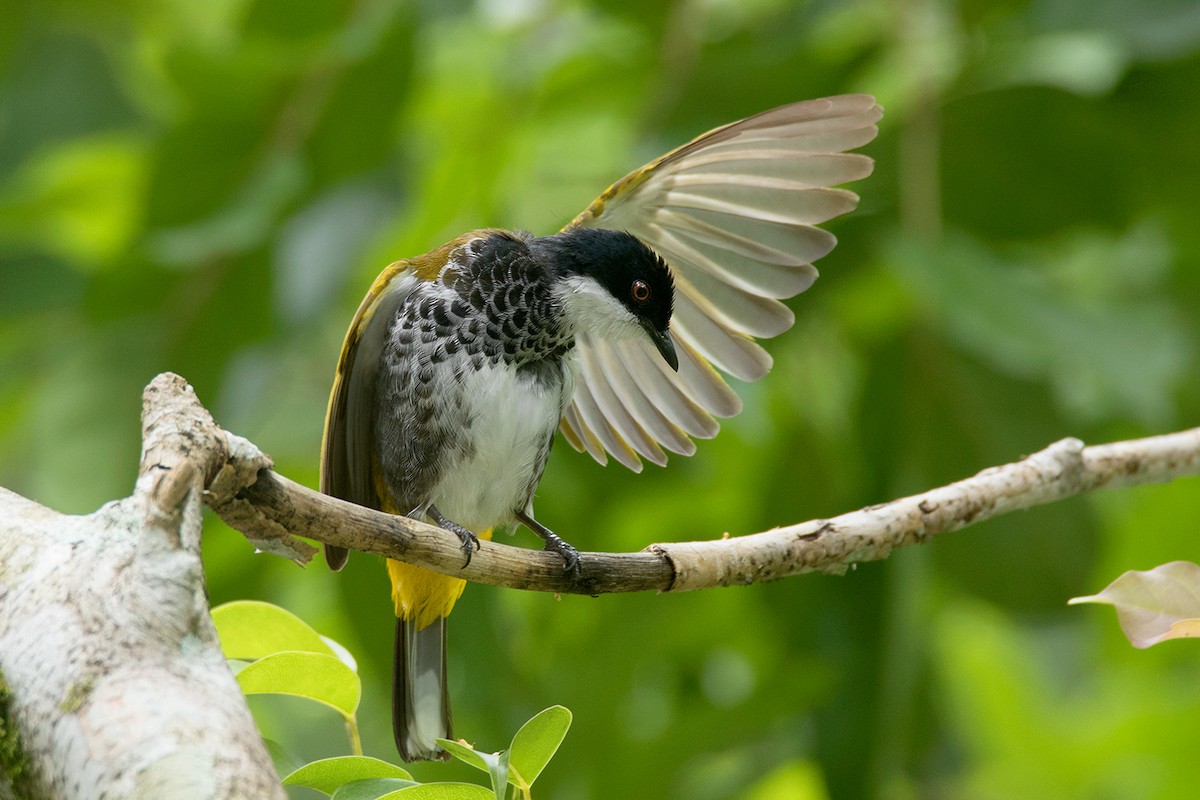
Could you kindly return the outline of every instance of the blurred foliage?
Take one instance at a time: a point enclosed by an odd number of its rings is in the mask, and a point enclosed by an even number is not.
[[[797,328],[773,343],[774,374],[743,390],[747,410],[693,457],[637,477],[558,446],[538,496],[539,517],[584,549],[636,550],[653,541],[705,538],[829,515],[953,480],[1073,434],[1093,443],[1194,425],[1200,416],[1200,192],[1200,6],[1192,0],[680,0],[670,3],[623,0],[328,0],[6,0],[0,43],[0,484],[64,511],[82,512],[130,491],[137,463],[139,390],[162,369],[184,374],[226,427],[257,442],[289,476],[314,486],[324,405],[343,329],[380,266],[486,224],[550,232],[628,170],[709,127],[788,101],[848,91],[874,92],[887,110],[859,212],[832,225],[841,240],[814,289],[793,301]],[[451,620],[451,681],[459,736],[499,743],[536,710],[559,702],[575,711],[575,727],[539,787],[548,798],[1174,798],[1188,795],[1200,742],[1200,658],[1186,642],[1134,652],[1102,610],[1065,607],[1066,598],[1096,591],[1124,570],[1200,556],[1200,487],[1187,482],[1080,499],[986,524],[835,578],[812,576],[767,585],[675,596],[552,597],[472,585]],[[392,626],[384,572],[375,558],[356,557],[342,576],[253,554],[244,539],[213,521],[205,539],[211,599],[276,601],[346,644],[360,661],[364,751],[394,760],[387,714]],[[251,697],[271,736],[310,759],[346,753],[340,716],[289,698]],[[466,779],[463,765],[415,765],[421,781]]]

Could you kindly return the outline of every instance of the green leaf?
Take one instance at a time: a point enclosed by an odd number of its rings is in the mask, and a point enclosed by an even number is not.
[[[507,751],[496,753],[490,753],[479,751],[451,740],[437,739],[438,743],[455,757],[476,768],[488,773],[491,778],[496,800],[504,800],[505,791],[509,782],[509,755]]]
[[[482,786],[464,783],[434,783],[432,784],[423,784],[399,790],[382,796],[377,800],[494,800],[494,794]]]
[[[456,741],[441,739],[437,739],[438,744],[441,746],[454,757],[484,772],[488,772],[488,765],[484,758],[482,753],[471,748]]]
[[[236,679],[245,694],[267,693],[284,694],[305,697],[330,706],[348,718],[353,716],[360,702],[361,686],[359,676],[335,656],[308,652],[283,652],[268,656],[249,665],[236,675]]]
[[[330,795],[339,787],[354,781],[378,778],[392,778],[412,780],[411,774],[402,768],[388,762],[366,756],[343,756],[314,761],[303,766],[288,774],[283,780],[284,785],[304,786]]]
[[[372,778],[353,781],[338,788],[332,795],[332,800],[376,800],[381,797],[395,794],[398,790],[419,785],[413,781],[395,778]]]
[[[278,774],[287,774],[301,767],[303,760],[291,752],[278,742],[264,737],[264,742]]]
[[[572,713],[560,704],[546,709],[527,721],[515,735],[510,748],[510,762],[512,770],[508,781],[527,791],[541,773],[560,746],[572,722]]]
[[[493,790],[496,800],[505,800],[509,779],[509,751],[502,751],[497,753],[480,753],[488,767],[488,772],[491,779]]]
[[[233,601],[213,609],[212,614],[225,656],[230,659],[257,659],[284,651],[294,651],[335,655],[334,651],[313,628],[288,611],[272,604],[258,601]]]
[[[1068,601],[1070,605],[1089,603],[1109,604],[1116,608],[1120,626],[1131,643],[1138,648],[1146,648],[1169,639],[1200,637],[1200,565],[1176,560],[1147,571],[1126,571],[1097,595],[1073,598]]]

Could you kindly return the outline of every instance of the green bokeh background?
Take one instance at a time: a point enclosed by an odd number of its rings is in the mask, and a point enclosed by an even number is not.
[[[6,0],[0,43],[0,484],[63,511],[84,512],[130,491],[137,466],[140,390],[159,370],[184,374],[223,425],[266,449],[283,473],[314,487],[324,405],[344,327],[373,276],[388,261],[423,252],[464,230],[493,224],[550,233],[623,173],[710,127],[792,100],[850,91],[874,92],[886,110],[859,211],[830,225],[841,240],[813,289],[792,302],[797,327],[773,343],[774,373],[741,390],[747,409],[693,457],[637,476],[558,446],[537,497],[539,517],[583,549],[637,550],[654,541],[709,538],[839,513],[963,477],[1070,435],[1097,442],[1190,427],[1200,419],[1200,5],[1193,0],[887,0],[793,3],[776,0],[596,1]],[[470,586],[451,621],[451,677],[459,736],[498,749],[532,713],[559,702],[576,712],[571,735],[538,784],[540,798],[1182,798],[1194,791],[1200,739],[1200,652],[1189,642],[1134,652],[1105,608],[1066,608],[1067,597],[1095,592],[1123,570],[1200,557],[1200,485],[1194,480],[1073,500],[987,523],[847,573],[675,596],[561,597]],[[210,519],[205,542],[210,599],[261,598],[284,605],[355,652],[365,684],[361,720],[367,753],[393,759],[387,704],[392,627],[385,574],[376,558],[357,556],[342,576],[253,553],[243,538]],[[308,759],[347,751],[337,715],[290,699],[253,699],[266,733]],[[417,765],[423,781],[466,776],[454,765]]]

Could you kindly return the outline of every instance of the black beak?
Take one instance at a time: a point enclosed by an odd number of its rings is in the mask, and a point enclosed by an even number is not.
[[[643,322],[643,326],[652,341],[664,359],[674,371],[678,371],[679,365],[678,357],[672,340],[668,331],[661,331],[648,322]]]

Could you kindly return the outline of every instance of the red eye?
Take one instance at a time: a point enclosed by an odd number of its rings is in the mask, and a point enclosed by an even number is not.
[[[634,301],[641,303],[647,302],[651,296],[651,290],[648,284],[641,280],[635,280],[632,285],[631,290],[631,295]]]

